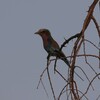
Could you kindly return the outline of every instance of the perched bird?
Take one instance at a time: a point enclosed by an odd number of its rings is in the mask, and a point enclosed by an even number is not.
[[[44,48],[50,56],[54,56],[57,57],[62,60],[70,67],[69,61],[67,59],[65,55],[61,50],[60,52],[60,48],[57,42],[55,41],[51,35],[50,31],[47,29],[40,29],[36,32],[34,33],[37,34],[41,36],[43,41],[43,44]]]

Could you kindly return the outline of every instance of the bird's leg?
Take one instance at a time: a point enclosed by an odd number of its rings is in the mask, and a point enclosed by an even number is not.
[[[50,58],[50,54],[48,54],[47,59],[48,62]]]
[[[54,65],[54,75],[56,70],[56,69],[57,57],[56,57]]]
[[[49,60],[51,55],[49,54],[48,53],[47,60],[47,67],[49,64]]]

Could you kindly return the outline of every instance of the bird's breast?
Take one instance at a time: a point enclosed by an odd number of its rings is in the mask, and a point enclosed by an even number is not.
[[[43,43],[44,49],[48,52],[50,52],[51,45],[52,43],[48,37],[47,36],[43,36],[42,39],[43,39]]]

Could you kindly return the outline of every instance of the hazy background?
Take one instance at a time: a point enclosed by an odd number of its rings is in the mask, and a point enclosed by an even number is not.
[[[34,32],[41,28],[47,28],[51,31],[53,36],[58,43],[60,44],[64,41],[64,37],[68,38],[69,37],[79,32],[80,32],[83,23],[87,13],[86,11],[87,11],[90,5],[93,1],[94,0],[0,0],[0,100],[48,100],[53,100],[49,84],[47,78],[44,78],[44,82],[47,90],[49,94],[49,99],[47,97],[42,86],[40,84],[39,90],[36,89],[39,79],[39,77],[46,65],[46,61],[47,53],[43,50],[41,37],[34,35]],[[90,33],[91,33],[91,37],[89,37],[95,41],[98,38],[93,33],[97,32],[95,28],[94,24],[91,23],[91,25],[89,25],[89,29],[85,32]],[[97,5],[94,13],[100,26],[100,13],[99,9]],[[60,88],[57,87],[57,83],[59,83],[63,84],[64,83],[60,81],[57,81],[55,77],[54,79],[53,80],[56,91]],[[92,95],[88,95],[91,99],[89,100],[94,100],[95,97]],[[100,83],[95,86],[99,86],[98,92],[100,93]],[[68,54],[68,50],[67,52],[64,48],[65,54],[69,55]],[[84,85],[79,84],[83,89]],[[58,63],[63,65],[63,62]],[[78,81],[82,83],[81,79]],[[55,76],[58,78],[59,78],[59,76]],[[98,45],[98,42],[95,44]],[[63,71],[63,67],[61,70]],[[50,65],[53,66],[53,64]]]

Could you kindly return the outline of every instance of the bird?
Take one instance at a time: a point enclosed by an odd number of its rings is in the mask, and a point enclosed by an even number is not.
[[[51,35],[51,32],[47,29],[43,28],[45,29],[40,29],[36,32],[33,34],[38,34],[40,37],[41,35],[41,37],[43,41],[43,46],[46,51],[47,51],[48,55],[57,57],[58,58],[62,60],[66,63],[69,68],[70,68],[70,64],[64,53],[60,50],[59,44],[55,41]]]

